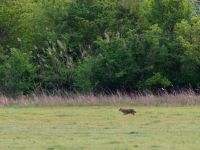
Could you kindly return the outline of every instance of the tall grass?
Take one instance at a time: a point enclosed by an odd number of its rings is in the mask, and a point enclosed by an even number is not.
[[[191,90],[187,90],[189,91],[175,92],[170,94],[168,93],[167,92],[159,95],[155,95],[151,93],[128,94],[121,93],[119,92],[115,94],[107,95],[99,95],[97,96],[93,94],[79,94],[71,95],[59,96],[42,94],[38,95],[26,96],[21,96],[17,98],[11,98],[4,96],[0,96],[0,106],[21,105],[23,106],[32,105],[46,106],[51,105],[119,105],[142,105],[146,106],[165,105],[176,105],[199,105],[200,103],[200,95],[194,94],[196,93]]]

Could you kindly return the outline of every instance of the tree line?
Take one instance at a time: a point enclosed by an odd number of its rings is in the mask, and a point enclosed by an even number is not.
[[[129,92],[147,90],[155,91],[162,88],[169,90],[175,89],[188,88],[198,89],[200,85],[200,17],[198,14],[199,1],[179,0],[55,0],[1,0],[0,5],[0,90],[2,94],[12,95],[29,94],[42,91],[50,92],[57,91],[84,92],[107,92],[124,91]]]

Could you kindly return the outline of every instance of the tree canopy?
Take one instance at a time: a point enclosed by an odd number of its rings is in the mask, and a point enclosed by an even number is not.
[[[185,88],[199,88],[200,82],[200,17],[198,13],[199,5],[199,1],[178,0],[72,0],[1,0],[0,7],[0,91],[5,94],[10,95],[29,94],[40,91],[50,92],[57,91],[84,92],[107,92],[105,93],[115,92],[119,90],[128,92],[146,90],[156,91],[162,88],[169,90]]]

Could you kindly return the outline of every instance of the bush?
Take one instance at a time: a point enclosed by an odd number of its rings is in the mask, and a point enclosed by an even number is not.
[[[91,58],[86,58],[83,60],[77,63],[77,65],[75,69],[75,89],[80,92],[92,92],[94,87],[93,86],[91,82],[92,72],[92,68],[94,64],[95,60],[95,58],[89,57]]]
[[[154,90],[154,91],[162,88],[166,89],[167,88],[170,86],[171,86],[171,82],[165,77],[160,74],[161,73],[157,73],[155,74],[151,77],[146,80],[145,83],[145,88],[152,90]]]
[[[0,67],[0,74],[1,90],[6,94],[18,95],[19,94],[27,94],[33,91],[34,87],[34,83],[33,81],[35,68],[34,67],[30,60],[30,53],[24,53],[17,49],[11,49],[11,53],[10,56],[4,56],[4,58],[3,62]]]
[[[129,50],[127,46],[125,38],[121,37],[117,34],[116,37],[112,38],[109,42],[105,40],[100,40],[97,42],[100,48],[101,53],[99,55],[94,63],[92,67],[92,75],[91,80],[93,87],[94,85],[94,90],[99,91],[107,91],[109,92],[119,90],[129,90],[135,87],[137,75],[138,68],[137,64],[133,58],[131,54],[130,48]]]

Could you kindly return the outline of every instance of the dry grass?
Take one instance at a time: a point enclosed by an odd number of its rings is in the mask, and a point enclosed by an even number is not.
[[[200,103],[200,95],[195,94],[193,91],[184,91],[186,92],[182,92],[171,94],[165,93],[161,95],[154,95],[150,93],[136,94],[127,94],[119,93],[111,95],[100,95],[96,96],[93,94],[74,95],[68,96],[48,96],[44,94],[37,96],[39,95],[27,96],[22,96],[15,99],[13,98],[9,98],[5,96],[0,96],[0,106],[21,105],[39,105],[43,106],[54,105],[115,105],[130,104],[147,106],[174,105],[182,105],[180,106],[187,105],[199,105]]]

